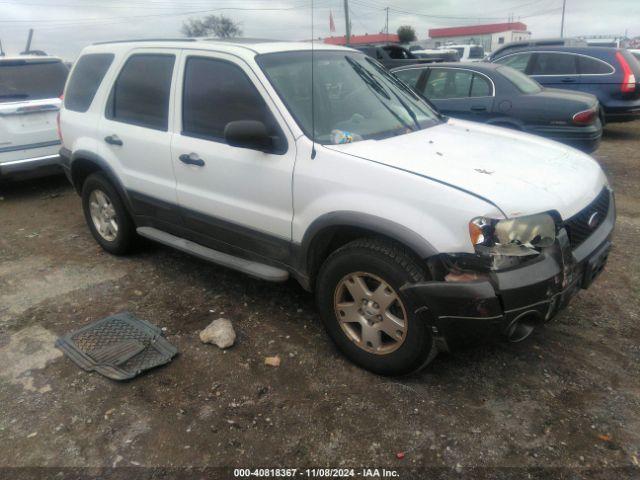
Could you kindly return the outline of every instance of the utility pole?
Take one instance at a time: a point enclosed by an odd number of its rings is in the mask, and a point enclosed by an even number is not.
[[[564,32],[565,14],[566,4],[566,0],[563,0],[562,12],[561,27],[560,37],[563,38],[564,36]]]
[[[386,12],[386,19],[385,28],[385,32],[387,35],[388,37],[389,31],[389,7],[387,7],[385,8]]]
[[[351,28],[349,14],[349,7],[348,0],[344,0],[344,9],[346,28],[346,35],[345,37],[347,46],[350,45],[351,33]]]

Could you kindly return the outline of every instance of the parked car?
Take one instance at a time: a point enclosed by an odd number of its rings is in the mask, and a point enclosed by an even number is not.
[[[526,75],[507,66],[482,62],[473,64],[445,63],[424,66],[402,67],[391,71],[398,77],[428,99],[445,115],[514,129],[542,136],[574,146],[588,152],[596,150],[602,137],[602,125],[599,118],[599,106],[597,98],[589,94],[556,89],[546,89]]]
[[[58,152],[60,147],[60,143],[57,132],[56,117],[61,103],[60,99],[69,70],[59,58],[44,56],[14,56],[12,57],[0,57],[0,179],[24,178],[50,174],[54,172],[60,173]]]
[[[420,50],[412,50],[412,53],[418,58],[425,59],[429,59],[434,62],[458,62],[460,59],[457,51],[452,49],[444,50],[446,49],[422,49]]]
[[[434,60],[428,59],[420,58],[404,47],[397,45],[390,44],[388,45],[356,45],[351,47],[355,49],[378,61],[387,68],[392,68],[407,65],[422,63],[429,63]]]
[[[447,45],[439,47],[439,49],[444,50],[449,50],[454,49],[458,54],[460,62],[479,62],[483,60],[485,56],[484,48],[480,45],[471,44],[469,45]]]
[[[544,47],[555,46],[578,47],[588,46],[587,42],[583,39],[567,37],[559,38],[552,38],[534,39],[511,42],[503,45],[487,55],[486,60],[491,62],[495,58],[501,57],[516,50],[528,47]]]
[[[545,87],[559,88],[590,93],[597,97],[604,111],[606,122],[630,121],[640,118],[640,65],[626,49],[599,47],[527,47],[501,56],[495,57],[492,61],[514,68],[531,76]]]
[[[440,351],[451,349],[463,338],[505,338],[515,342],[525,339],[535,327],[552,318],[580,288],[587,288],[606,264],[615,217],[614,198],[600,165],[588,155],[555,142],[514,131],[460,120],[443,119],[427,102],[370,57],[354,50],[327,45],[312,47],[307,43],[253,43],[149,41],[95,45],[85,48],[72,71],[60,116],[64,170],[81,196],[85,219],[95,240],[108,252],[122,255],[131,249],[139,235],[265,280],[280,281],[293,277],[306,289],[314,292],[321,318],[335,344],[355,363],[383,375],[402,374],[422,368]]]

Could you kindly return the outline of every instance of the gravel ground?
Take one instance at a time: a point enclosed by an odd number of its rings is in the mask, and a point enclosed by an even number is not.
[[[50,474],[61,468],[138,467],[141,474],[152,470],[141,468],[226,467],[348,467],[429,468],[431,477],[468,475],[541,476],[640,478],[640,249],[640,122],[607,126],[604,141],[596,156],[606,170],[615,189],[619,214],[614,249],[607,269],[590,290],[581,292],[564,312],[524,343],[489,345],[439,356],[425,372],[403,379],[381,378],[355,367],[338,354],[323,331],[310,296],[294,283],[268,284],[151,243],[136,255],[118,258],[101,251],[88,232],[81,213],[80,200],[62,176],[0,186],[0,467],[51,467]],[[170,364],[121,384],[79,369],[52,345],[56,338],[91,321],[125,310],[166,329],[166,336],[181,352]],[[219,316],[232,320],[238,336],[236,346],[226,351],[200,343],[198,332]],[[265,356],[280,355],[280,367],[265,366]]]

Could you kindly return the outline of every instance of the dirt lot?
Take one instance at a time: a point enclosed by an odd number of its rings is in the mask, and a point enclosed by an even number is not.
[[[429,467],[432,474],[457,475],[474,467],[526,479],[525,470],[546,476],[550,471],[580,479],[588,476],[640,478],[640,247],[640,123],[607,126],[604,142],[596,155],[605,168],[617,193],[618,219],[615,246],[608,268],[589,291],[583,291],[563,314],[524,343],[491,345],[441,356],[422,374],[402,379],[379,378],[352,365],[338,354],[321,327],[310,296],[293,282],[279,284],[264,283],[154,244],[134,256],[119,259],[101,251],[84,225],[79,198],[62,177],[2,186],[0,205],[0,467],[182,467],[227,466],[248,467]],[[119,383],[80,370],[52,346],[56,338],[93,320],[125,310],[167,329],[166,337],[181,350],[173,362],[129,382]],[[226,352],[199,342],[198,332],[220,315],[233,320],[238,336],[237,344]],[[264,356],[279,354],[283,361],[279,369],[264,365]]]

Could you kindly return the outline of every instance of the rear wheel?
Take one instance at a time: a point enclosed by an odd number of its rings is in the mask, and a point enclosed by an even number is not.
[[[96,241],[107,251],[114,254],[123,254],[128,252],[133,248],[136,235],[135,226],[130,218],[118,193],[106,177],[101,173],[94,173],[87,178],[83,185],[82,192],[82,200],[85,219],[90,230]]]
[[[415,314],[418,307],[400,288],[407,283],[414,283],[425,279],[425,274],[417,259],[399,245],[384,240],[362,239],[350,243],[334,252],[324,263],[317,278],[317,304],[327,331],[340,350],[353,362],[376,373],[386,375],[398,375],[410,373],[424,367],[437,353],[428,325]]]

